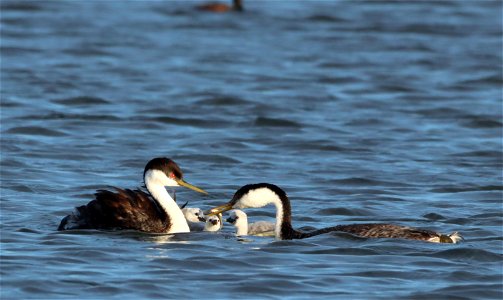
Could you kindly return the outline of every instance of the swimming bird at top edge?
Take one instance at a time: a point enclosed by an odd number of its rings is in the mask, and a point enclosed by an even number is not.
[[[140,190],[123,189],[114,187],[115,191],[105,190],[96,190],[95,199],[87,204],[76,208],[74,212],[61,220],[58,230],[82,229],[129,229],[155,233],[167,233],[190,232],[187,222],[181,210],[167,191],[165,187],[182,186],[207,195],[205,191],[184,181],[182,171],[174,161],[168,158],[161,157],[150,160],[145,166],[143,176],[144,182],[147,192]]]
[[[232,0],[232,6],[230,6],[224,3],[209,3],[196,6],[196,10],[197,9],[201,11],[206,11],[210,12],[223,13],[227,12],[232,11],[242,12],[244,10],[243,7],[242,0]]]
[[[301,232],[294,229],[291,223],[291,207],[289,199],[286,194],[282,189],[275,185],[267,183],[247,184],[236,191],[231,201],[226,204],[213,208],[204,213],[207,215],[211,215],[224,212],[232,209],[257,208],[265,206],[269,204],[274,204],[276,208],[276,212],[275,233],[276,239],[283,240],[302,239],[330,232],[346,232],[357,236],[369,238],[397,238],[417,240],[442,243],[456,243],[463,239],[457,232],[448,235],[444,235],[433,231],[399,225],[374,223],[341,225],[334,226],[308,232]]]

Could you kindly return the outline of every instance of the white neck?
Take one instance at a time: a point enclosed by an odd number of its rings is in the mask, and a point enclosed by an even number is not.
[[[248,235],[248,224],[246,215],[242,214],[244,215],[238,217],[240,218],[236,221],[235,226],[237,230],[236,231],[236,235],[240,236],[244,236]]]
[[[163,184],[156,180],[156,176],[155,172],[162,172],[157,170],[152,171],[148,171],[145,177],[145,184],[148,190],[153,197],[169,217],[171,222],[171,226],[166,233],[190,232],[188,225],[184,216],[182,212],[176,203],[171,197],[167,191]]]
[[[279,198],[275,198],[276,201],[273,202],[276,207],[276,216],[275,231],[275,235],[276,239],[280,240],[281,238],[281,228],[283,221],[283,205]]]
[[[213,223],[208,222],[207,224],[206,222],[203,230],[205,231],[209,231],[213,232],[214,231],[218,231],[219,227],[216,225],[211,224]]]

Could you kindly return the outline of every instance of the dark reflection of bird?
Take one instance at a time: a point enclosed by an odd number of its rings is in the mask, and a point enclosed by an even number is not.
[[[281,240],[300,239],[306,238],[330,232],[347,232],[361,237],[376,238],[399,238],[442,243],[456,243],[463,239],[457,232],[450,235],[445,235],[432,231],[409,227],[390,224],[378,224],[380,223],[340,225],[321,229],[309,232],[301,232],[294,229],[291,224],[291,207],[290,202],[286,194],[282,189],[275,185],[267,183],[259,183],[246,185],[240,188],[234,195],[231,201],[226,204],[216,207],[206,212],[207,215],[210,215],[224,212],[234,208],[242,209],[247,208],[257,208],[272,204],[276,205],[276,217],[275,232],[276,238]]]
[[[63,219],[60,224],[58,230],[81,229],[130,229],[155,233],[167,233],[186,232],[190,231],[185,218],[182,212],[174,200],[166,190],[165,186],[183,186],[202,193],[206,192],[184,181],[182,172],[179,167],[173,160],[166,158],[154,158],[147,163],[144,170],[144,181],[147,191],[115,188],[115,191],[99,190],[95,193],[95,199],[84,205],[76,208],[74,212]]]
[[[216,12],[220,13],[224,12],[233,11],[239,11],[239,12],[243,11],[243,7],[242,2],[241,0],[233,0],[232,2],[232,6],[222,3],[211,3],[199,5],[196,7],[198,10]]]

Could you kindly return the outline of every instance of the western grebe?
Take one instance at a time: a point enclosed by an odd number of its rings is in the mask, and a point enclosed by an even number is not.
[[[234,208],[242,209],[247,208],[257,208],[272,204],[276,205],[276,215],[275,234],[276,238],[282,240],[301,239],[335,231],[351,233],[358,236],[372,238],[398,238],[418,240],[443,243],[456,243],[463,238],[456,232],[450,235],[444,235],[433,231],[409,227],[390,224],[360,224],[340,225],[321,229],[310,232],[300,232],[294,229],[291,224],[291,207],[290,202],[286,194],[282,189],[275,185],[267,183],[259,183],[246,185],[240,188],[234,195],[231,201],[226,204],[216,207],[208,211],[207,215],[210,215],[227,211]]]
[[[63,219],[57,230],[82,229],[132,229],[146,232],[159,233],[166,233],[189,232],[189,228],[182,212],[174,200],[166,190],[165,186],[183,186],[198,192],[207,194],[205,191],[186,182],[182,179],[183,175],[179,167],[173,160],[166,158],[154,158],[145,165],[143,180],[148,193],[138,190],[114,188],[116,191],[98,190],[95,194],[95,199],[84,205],[76,208],[74,212]]]
[[[222,220],[222,215],[220,214],[216,215],[209,216],[207,217],[206,222],[204,227],[204,231],[208,231],[213,232],[218,231],[223,227]]]
[[[271,222],[263,221],[254,222],[249,224],[248,221],[247,214],[242,211],[238,209],[234,209],[229,212],[230,216],[225,220],[229,223],[236,227],[236,235],[241,236],[251,235],[268,236],[275,236],[275,224]]]
[[[232,2],[232,6],[222,3],[211,3],[199,5],[196,7],[198,10],[214,12],[221,13],[231,11],[231,10],[240,12],[243,11],[243,7],[242,2],[241,0],[233,0]]]
[[[182,211],[190,229],[190,231],[201,231],[204,229],[204,225],[206,221],[206,219],[203,211],[199,208],[182,208]]]

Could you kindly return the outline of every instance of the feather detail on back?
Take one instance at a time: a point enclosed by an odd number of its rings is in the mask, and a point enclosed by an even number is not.
[[[341,225],[325,228],[307,233],[300,233],[302,238],[335,231],[340,232],[345,232],[367,238],[399,238],[441,243],[456,243],[463,239],[457,232],[450,235],[444,235],[433,231],[405,226],[389,224],[370,223],[372,224],[357,224]]]
[[[275,236],[275,224],[271,222],[265,221],[257,221],[257,222],[249,224],[248,225],[248,235],[267,236]]]
[[[95,200],[90,201],[88,204],[76,208],[75,212],[69,215],[62,220],[58,230],[79,229],[131,229],[148,232],[159,233],[167,232],[171,225],[168,215],[159,207],[149,194],[139,190],[135,190],[115,188],[116,192],[105,190],[98,190],[95,194]]]

